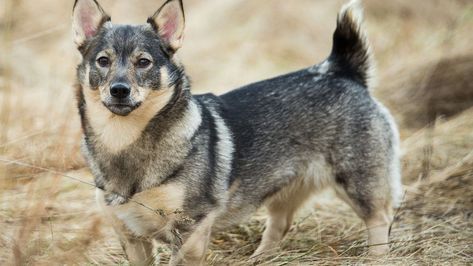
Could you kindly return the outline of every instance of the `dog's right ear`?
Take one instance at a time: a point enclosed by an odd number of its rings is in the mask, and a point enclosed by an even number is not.
[[[82,46],[86,40],[95,36],[103,25],[105,23],[111,19],[104,11],[101,7],[96,0],[76,0],[74,5],[73,12],[73,29],[74,41],[78,47]]]

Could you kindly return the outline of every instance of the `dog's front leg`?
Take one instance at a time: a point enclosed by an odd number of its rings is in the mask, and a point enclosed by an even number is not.
[[[120,240],[122,247],[125,252],[127,258],[131,265],[138,265],[136,266],[144,265],[142,266],[149,265],[153,265],[154,261],[153,250],[153,245],[150,241],[131,238],[120,238]]]
[[[214,222],[214,215],[208,215],[203,221],[198,224],[193,232],[188,237],[180,248],[174,251],[169,265],[204,265],[205,257],[211,233],[211,229]]]

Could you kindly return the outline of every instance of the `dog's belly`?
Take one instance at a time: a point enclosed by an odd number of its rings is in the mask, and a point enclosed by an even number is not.
[[[167,184],[135,194],[131,200],[124,204],[113,206],[107,206],[104,200],[104,192],[97,189],[96,195],[96,199],[99,205],[116,230],[124,231],[137,237],[154,238],[161,238],[170,231],[174,221],[180,214],[184,200],[184,190],[183,186],[175,184]]]

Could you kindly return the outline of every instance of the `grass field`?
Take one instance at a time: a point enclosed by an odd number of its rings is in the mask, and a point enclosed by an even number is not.
[[[330,191],[317,196],[301,211],[276,255],[263,259],[263,265],[340,264],[468,265],[473,263],[473,34],[473,3],[469,0],[393,0],[389,1],[365,0],[365,25],[375,53],[379,77],[371,92],[391,109],[402,132],[404,201],[397,211],[391,232],[391,255],[379,258],[366,256],[366,234],[363,224],[345,204],[333,197]],[[75,67],[81,58],[72,41],[70,19],[73,1],[36,0],[0,0],[0,265],[125,264],[126,260],[116,237],[95,206],[93,180],[79,151],[81,133],[74,95]],[[281,74],[320,62],[329,54],[336,15],[344,1],[338,0],[246,0],[184,0],[187,14],[186,40],[179,55],[192,79],[194,93],[213,92],[219,94],[244,84]],[[264,226],[265,213],[263,209],[247,222],[215,234],[208,252],[207,263],[214,265],[246,265],[248,257],[257,246]],[[101,0],[102,4],[116,23],[141,23],[160,5],[161,1],[123,1]],[[165,247],[158,247],[157,254],[164,262],[170,254]]]

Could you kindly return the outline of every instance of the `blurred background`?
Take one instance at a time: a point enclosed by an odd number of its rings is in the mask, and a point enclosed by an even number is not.
[[[74,180],[93,181],[79,152],[80,126],[74,97],[75,69],[81,58],[72,41],[71,26],[72,1],[35,0],[0,0],[0,229],[0,264],[118,264],[126,261],[116,238],[94,205],[94,187]],[[397,211],[392,230],[392,255],[365,263],[473,263],[473,2],[469,0],[394,0],[388,1],[364,0],[366,30],[374,51],[377,64],[377,81],[371,92],[392,111],[401,130],[403,154],[403,180],[406,192],[404,205]],[[184,0],[187,26],[184,45],[179,56],[192,80],[194,93],[212,92],[219,94],[245,84],[309,66],[322,61],[330,52],[337,13],[345,0],[210,0],[204,1]],[[267,260],[266,264],[322,263],[361,262],[366,251],[364,226],[349,208],[328,193],[320,196],[303,211],[283,243],[280,255]],[[264,212],[260,212],[252,220],[214,236],[207,258],[208,263],[216,265],[243,264],[258,243],[264,222]],[[114,23],[143,23],[164,1],[114,0],[100,0],[101,4],[111,16]],[[158,253],[165,262],[169,252],[161,247]]]

